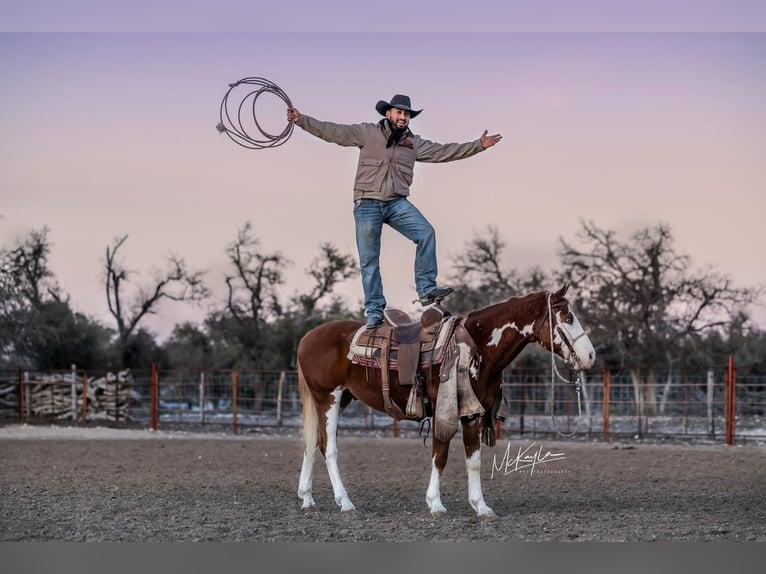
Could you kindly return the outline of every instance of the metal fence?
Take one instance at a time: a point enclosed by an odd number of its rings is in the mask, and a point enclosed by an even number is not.
[[[606,441],[618,438],[684,437],[732,443],[766,439],[766,375],[737,376],[732,364],[720,368],[701,371],[658,374],[639,369],[589,371],[580,375],[581,395],[579,403],[574,386],[552,379],[549,369],[507,369],[502,388],[503,400],[495,427],[499,434],[540,436],[573,433]],[[18,423],[91,424],[159,428],[210,429],[236,433],[257,428],[300,428],[301,408],[296,371],[165,371],[105,373],[90,374],[75,369],[63,372],[0,372],[0,424]],[[372,430],[398,435],[401,431],[416,431],[420,425],[407,420],[398,423],[354,400],[341,418],[340,428]]]
[[[503,428],[521,434],[581,433],[607,441],[611,438],[685,437],[721,441],[731,444],[748,440],[766,440],[766,375],[738,376],[732,364],[721,368],[690,372],[684,371],[659,374],[639,369],[590,371],[581,375],[581,400],[579,406],[574,386],[555,381],[552,387],[550,371],[533,370],[513,370],[506,372],[503,387],[504,404],[500,414],[505,420]]]

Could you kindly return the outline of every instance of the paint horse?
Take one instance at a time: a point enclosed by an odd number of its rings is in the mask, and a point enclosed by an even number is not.
[[[535,342],[564,359],[574,369],[589,369],[595,361],[595,350],[565,296],[568,284],[555,292],[535,292],[470,312],[463,318],[463,324],[475,343],[479,358],[479,369],[471,369],[470,383],[475,396],[484,408],[484,414],[459,418],[465,447],[469,502],[479,517],[493,517],[494,513],[484,500],[480,479],[482,432],[491,429],[502,398],[501,387],[503,371],[528,344]],[[303,431],[305,447],[298,491],[304,510],[315,510],[312,488],[314,465],[317,449],[324,456],[336,502],[344,512],[355,509],[344,487],[338,467],[337,427],[340,414],[354,398],[377,410],[384,411],[384,399],[379,378],[367,367],[354,364],[347,358],[352,338],[361,326],[361,322],[345,320],[325,323],[307,333],[300,341],[297,353],[300,391],[303,405]],[[432,468],[426,498],[430,513],[438,515],[446,512],[440,493],[440,478],[447,462],[449,443],[434,436],[432,440]],[[391,371],[389,397],[403,410],[408,399],[409,388],[399,385],[396,372]],[[424,382],[424,392],[436,410],[440,379],[437,367]]]

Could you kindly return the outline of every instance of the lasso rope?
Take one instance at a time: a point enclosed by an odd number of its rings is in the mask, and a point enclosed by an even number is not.
[[[258,77],[247,77],[229,85],[229,89],[222,101],[220,111],[220,122],[215,128],[221,133],[225,133],[236,143],[248,149],[260,149],[280,146],[285,143],[292,133],[294,123],[289,121],[284,130],[279,134],[271,134],[265,131],[258,121],[256,111],[256,104],[259,97],[265,93],[274,95],[284,101],[288,108],[292,107],[291,101],[281,88],[268,80]],[[252,116],[254,124],[260,135],[256,137],[248,133],[243,124],[243,119],[247,119]],[[235,89],[244,84],[247,94],[241,97],[242,90],[237,90],[239,100],[229,99]]]

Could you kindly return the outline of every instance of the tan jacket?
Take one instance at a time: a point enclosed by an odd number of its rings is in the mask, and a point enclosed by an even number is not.
[[[442,144],[424,139],[408,130],[396,145],[386,149],[386,144],[391,133],[388,122],[351,124],[347,125],[320,121],[302,113],[297,125],[306,131],[326,141],[343,146],[360,147],[360,152],[354,186],[354,200],[365,198],[387,201],[403,196],[407,196],[414,177],[414,165],[416,161],[436,163],[452,161],[470,157],[484,150],[480,138],[471,142]]]

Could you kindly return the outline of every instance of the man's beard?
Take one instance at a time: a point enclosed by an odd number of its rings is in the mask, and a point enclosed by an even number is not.
[[[391,131],[391,134],[388,139],[386,147],[389,148],[398,143],[407,131],[408,127],[406,124],[403,128],[397,128],[395,124],[390,120],[386,117],[388,124]]]

